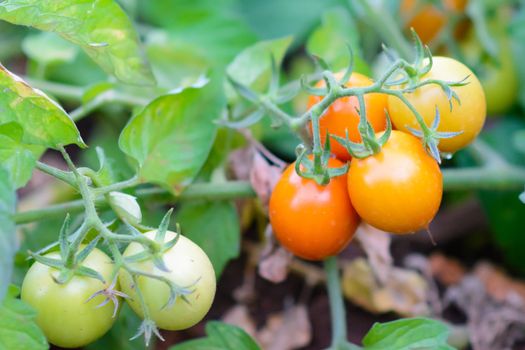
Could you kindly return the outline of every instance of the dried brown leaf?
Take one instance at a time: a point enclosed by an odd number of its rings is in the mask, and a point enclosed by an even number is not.
[[[393,261],[390,251],[391,235],[384,231],[375,228],[365,223],[361,223],[356,232],[356,237],[359,241],[363,249],[367,254],[370,264],[373,269],[376,276],[383,284],[388,280]]]
[[[508,300],[510,298],[520,298],[525,305],[525,283],[511,278],[507,275],[506,275],[504,271],[497,268],[491,264],[486,262],[483,262],[476,265],[473,273],[482,281],[487,291],[495,300],[500,301]]]
[[[281,168],[270,164],[264,157],[257,152],[255,152],[253,158],[253,163],[249,176],[250,182],[262,204],[263,208],[267,211],[270,196],[273,189],[281,176]]]
[[[253,162],[254,153],[257,151],[252,147],[245,147],[243,148],[237,149],[230,153],[228,160],[229,168],[232,174],[233,178],[240,180],[249,180]]]
[[[256,323],[250,315],[248,309],[245,305],[239,304],[234,306],[227,311],[222,318],[222,321],[229,324],[237,326],[241,328],[254,338],[257,334],[256,327]]]
[[[257,339],[264,350],[291,350],[303,347],[307,345],[311,342],[312,334],[310,321],[308,315],[307,308],[303,305],[297,305],[288,308],[283,312],[270,315],[265,326],[258,332]]]
[[[427,315],[429,311],[426,301],[426,297],[428,286],[425,280],[417,273],[413,271],[395,267],[390,268],[386,280],[382,284],[375,276],[374,271],[370,263],[365,258],[358,258],[344,265],[343,272],[342,286],[344,295],[350,300],[356,304],[374,313],[382,313],[392,311],[404,316]]]
[[[277,247],[270,255],[263,256],[260,261],[258,267],[258,271],[260,276],[274,283],[279,283],[285,280],[288,274],[291,261],[292,261],[293,255],[281,247]]]
[[[495,299],[492,295],[488,293],[483,282],[476,276],[471,274],[466,276],[459,284],[449,288],[446,293],[445,298],[445,302],[454,304],[465,312],[467,319],[467,323],[472,349],[477,350],[514,349],[517,342],[524,338],[523,330],[525,327],[525,307],[521,298],[509,298],[499,301]]]
[[[431,255],[428,262],[431,273],[437,280],[447,286],[459,283],[462,280],[466,273],[466,269],[458,260],[450,258],[438,253]]]

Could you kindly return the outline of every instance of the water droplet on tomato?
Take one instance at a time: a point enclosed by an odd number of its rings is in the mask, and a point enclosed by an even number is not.
[[[448,160],[452,159],[454,154],[450,152],[442,152],[441,155],[442,158],[446,160]]]

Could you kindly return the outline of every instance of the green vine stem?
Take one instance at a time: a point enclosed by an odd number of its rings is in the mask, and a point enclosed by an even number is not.
[[[444,190],[449,191],[480,190],[485,189],[504,190],[508,191],[515,190],[522,190],[525,183],[525,168],[509,165],[502,167],[484,166],[455,169],[443,169]],[[256,195],[249,181],[229,181],[218,183],[196,183],[189,186],[179,195],[175,197],[165,189],[155,187],[138,189],[133,194],[139,198],[145,198],[158,197],[158,201],[169,202],[191,200],[226,200],[255,197]],[[24,224],[49,218],[63,216],[68,212],[72,214],[82,212],[84,208],[84,203],[81,199],[53,205],[45,208],[16,213],[11,216],[12,220],[17,224]],[[108,203],[105,197],[100,196],[95,199],[95,204],[100,208],[108,208]],[[480,147],[477,140],[469,149]],[[484,150],[489,146],[483,145]]]
[[[190,200],[226,200],[255,197],[255,193],[250,183],[246,181],[231,181],[222,183],[196,183],[189,186],[179,195],[175,197],[171,193],[164,189],[156,187],[138,189],[133,193],[136,197],[144,199],[154,197],[158,197],[159,201],[168,202]],[[52,205],[45,208],[12,214],[12,218],[16,224],[23,224],[41,220],[48,218],[64,216],[68,212],[72,214],[84,211],[84,200],[74,200],[68,202]],[[104,196],[99,196],[94,200],[95,205],[100,208],[107,208],[109,204]]]
[[[347,344],[346,316],[344,302],[340,282],[339,272],[337,264],[337,257],[329,257],[324,262],[324,267],[326,275],[329,300],[331,311],[332,339],[331,349],[338,349],[343,348],[344,344]]]

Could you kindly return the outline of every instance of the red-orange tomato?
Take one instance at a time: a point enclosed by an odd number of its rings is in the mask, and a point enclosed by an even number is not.
[[[428,227],[438,210],[441,202],[443,185],[441,172],[437,163],[424,149],[419,139],[409,134],[399,131],[393,130],[391,136],[378,154],[362,159],[353,159],[348,173],[348,191],[353,205],[360,217],[369,224],[384,231],[401,234],[414,232]]]
[[[338,98],[324,113],[320,120],[320,132],[321,140],[324,144],[327,132],[342,137],[346,137],[346,130],[348,130],[350,140],[354,142],[361,142],[361,137],[358,130],[358,126],[360,117],[356,110],[359,109],[359,104],[356,96]],[[387,107],[387,95],[376,93],[365,94],[366,115],[368,120],[376,132],[385,130],[386,126],[386,119],[385,110]],[[348,87],[362,87],[371,85],[373,81],[364,75],[357,73],[353,73],[346,85]],[[351,157],[344,146],[335,141],[331,140],[331,151],[337,158],[343,161],[351,160]],[[323,98],[319,96],[309,96],[308,104],[309,109]],[[317,87],[321,87],[325,86],[324,80],[317,83]],[[342,74],[338,73],[336,77],[341,78]]]
[[[407,28],[414,28],[423,43],[428,43],[434,39],[448,21],[446,12],[431,4],[427,4],[422,6],[420,10],[408,21]],[[462,12],[465,8],[468,0],[444,0],[443,5],[446,11],[457,12]],[[401,10],[403,14],[407,14],[414,10],[417,0],[403,0],[401,4]],[[464,23],[460,23],[456,31],[456,35],[461,35],[461,31],[465,31]]]
[[[285,170],[273,191],[270,199],[269,210],[270,222],[276,237],[283,246],[295,255],[308,260],[319,260],[338,254],[351,240],[355,232],[359,219],[352,205],[348,196],[346,175],[332,178],[328,184],[324,186],[319,185],[313,180],[302,178],[296,172],[293,163]],[[340,167],[344,164],[335,159],[329,159],[329,167]]]

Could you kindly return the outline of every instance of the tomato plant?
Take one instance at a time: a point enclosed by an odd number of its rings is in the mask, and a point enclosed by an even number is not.
[[[60,271],[38,262],[34,263],[26,274],[22,285],[21,296],[22,300],[32,306],[37,312],[36,322],[42,329],[47,339],[53,344],[61,347],[70,348],[80,347],[88,344],[103,336],[112,326],[116,319],[114,312],[114,306],[110,302],[104,305],[105,295],[97,295],[91,298],[96,293],[109,287],[111,282],[113,266],[111,259],[101,251],[95,248],[83,261],[81,265],[94,269],[104,278],[105,282],[100,281],[91,277],[81,276],[73,276],[68,282],[60,284],[56,281]],[[58,253],[50,253],[44,256],[51,259],[60,257]]]
[[[369,224],[387,232],[400,233],[413,233],[419,230],[427,228],[439,209],[442,195],[442,174],[436,161],[426,153],[420,141],[415,137],[400,131],[392,131],[391,136],[380,152],[373,156],[363,159],[356,159],[351,162],[348,177],[348,191],[353,204],[360,217]]]
[[[327,108],[324,112],[320,121],[321,142],[325,142],[327,135],[333,134],[344,138],[347,132],[351,141],[356,142],[361,142],[361,137],[358,129],[359,119],[359,103],[356,96],[339,98]],[[387,106],[387,95],[377,94],[368,94],[364,97],[366,108],[366,115],[368,120],[376,132],[385,130],[386,124],[386,119],[385,110]],[[347,87],[365,87],[372,85],[372,80],[364,75],[354,72],[348,81],[345,85]],[[351,158],[344,146],[337,142],[333,142],[331,149],[338,159],[345,161]],[[322,96],[309,96],[307,108],[310,108],[321,100]],[[324,87],[326,83],[322,80],[315,85],[318,87]],[[341,78],[343,73],[338,73],[335,78]]]
[[[351,240],[355,232],[358,222],[358,218],[347,195],[346,175],[340,176],[332,179],[328,185],[324,186],[319,185],[313,180],[301,178],[295,171],[295,166],[292,164],[285,170],[274,189],[271,196],[269,206],[269,219],[276,237],[283,246],[295,255],[308,260],[321,260],[339,253]],[[337,167],[343,164],[335,159],[329,159],[328,167]]]
[[[431,70],[426,74],[425,79],[440,79],[446,81],[464,81],[466,85],[451,88],[458,98],[449,99],[446,92],[436,85],[426,85],[415,91],[404,94],[407,99],[422,116],[429,126],[436,117],[436,109],[439,109],[440,121],[438,131],[461,133],[453,137],[440,140],[438,147],[443,152],[455,152],[472,142],[480,132],[484,124],[486,116],[486,101],[482,86],[472,71],[459,61],[445,57],[434,57]],[[388,96],[388,110],[393,123],[398,130],[407,131],[411,128],[418,129],[419,127],[412,112],[407,105],[394,96]]]
[[[373,326],[361,341],[363,349],[466,348],[469,339],[478,347],[478,331],[465,302],[465,319],[443,323],[423,317],[446,319],[439,305],[451,286],[429,301],[431,276],[422,277],[420,269],[431,271],[431,255],[419,257],[417,270],[405,251],[389,251],[391,235],[424,231],[432,221],[438,244],[465,227],[456,223],[458,206],[482,219],[475,202],[477,191],[504,190],[514,205],[492,207],[487,219],[521,217],[515,215],[491,215],[492,210],[511,210],[524,199],[525,169],[519,160],[525,143],[518,123],[497,135],[501,144],[477,137],[484,125],[486,106],[505,111],[487,127],[497,131],[510,105],[518,116],[524,101],[504,89],[523,90],[522,67],[507,65],[506,48],[519,49],[525,26],[525,7],[511,3],[508,32],[492,31],[489,23],[499,4],[488,1],[402,1],[228,1],[2,0],[0,8],[0,348],[46,350],[50,344],[91,349],[220,349],[303,348],[360,349],[346,337],[349,327],[376,319],[368,312],[389,311],[385,318],[416,316]],[[453,33],[467,17],[486,51],[501,65],[498,79],[489,77],[484,54],[460,54],[469,44]],[[507,258],[488,234],[489,227],[476,228],[476,241],[494,247],[494,256]],[[435,249],[412,249],[412,241],[426,243],[427,235],[398,237],[412,253],[433,253]],[[490,350],[511,346],[513,334],[497,334],[497,342],[479,346]],[[480,245],[448,250],[453,244],[440,245],[445,253],[478,255]],[[246,331],[219,321],[203,322],[207,317],[242,324]],[[413,25],[429,48],[414,34],[411,41],[406,25]],[[432,55],[431,51],[445,49],[457,59]],[[523,327],[514,319],[500,328],[513,330]],[[511,234],[502,246],[509,247],[518,241]],[[498,310],[508,310],[507,299],[498,302]],[[442,197],[443,191],[472,192]],[[347,326],[347,309],[357,321]],[[514,160],[499,154],[512,148]],[[348,308],[342,297],[362,308]],[[451,160],[448,153],[467,148]],[[475,161],[460,162],[467,152]],[[330,338],[318,327],[331,327]],[[485,293],[474,300],[490,300]]]
[[[171,300],[170,289],[169,285],[159,280],[153,280],[145,276],[138,277],[137,281],[133,280],[130,273],[126,271],[121,272],[119,279],[123,292],[130,296],[129,304],[140,317],[144,318],[144,311],[140,303],[137,288],[141,291],[144,304],[149,310],[150,316],[160,328],[170,330],[179,330],[188,328],[199,322],[209,310],[214,299],[216,287],[215,274],[213,267],[209,259],[202,249],[186,237],[179,235],[174,246],[162,253],[162,257],[166,270],[162,270],[151,261],[141,261],[133,264],[132,268],[148,273],[158,275],[180,286],[176,300]],[[124,258],[139,254],[145,250],[139,243],[131,243],[124,252]],[[176,238],[175,232],[167,231],[165,237],[167,241]],[[149,231],[144,235],[152,239],[156,236],[157,231]]]

